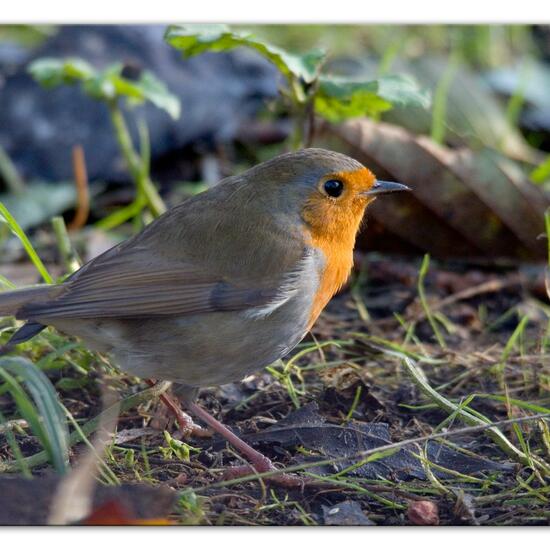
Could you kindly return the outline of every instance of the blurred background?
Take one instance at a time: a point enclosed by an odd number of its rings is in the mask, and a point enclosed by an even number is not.
[[[309,25],[47,26],[0,26],[0,223],[0,288],[62,280],[90,259],[138,231],[180,201],[279,153],[307,146],[327,147],[359,159],[381,179],[407,183],[414,192],[387,197],[370,206],[356,249],[355,271],[348,284],[331,302],[304,342],[282,363],[237,383],[202,391],[199,398],[211,412],[289,465],[322,456],[337,457],[385,444],[472,424],[506,421],[495,444],[476,432],[447,446],[426,446],[420,459],[402,451],[346,466],[315,470],[338,489],[279,498],[272,489],[268,492],[211,485],[221,466],[235,459],[218,440],[186,440],[146,392],[135,393],[141,381],[118,372],[108,356],[90,353],[79,341],[47,329],[0,360],[0,524],[74,523],[76,509],[86,524],[155,522],[191,524],[348,524],[548,524],[548,467],[550,396],[550,260],[550,26],[374,25]],[[112,422],[118,414],[117,439],[88,441],[84,435]],[[423,504],[439,503],[429,522],[410,513],[421,497]],[[0,344],[5,344],[19,325],[7,317],[0,322]],[[120,412],[111,402],[106,387],[121,395]],[[78,501],[58,499],[67,486]],[[90,462],[76,442],[87,441]],[[348,432],[365,434],[356,445]],[[108,498],[115,511],[98,506]],[[95,415],[108,409],[110,421]]]
[[[376,202],[360,240],[360,249],[418,255],[427,252],[440,259],[457,258],[479,263],[534,262],[545,260],[544,212],[549,202],[550,152],[550,28],[545,26],[431,26],[266,25],[247,27],[258,39],[297,54],[321,48],[326,52],[322,73],[363,83],[394,74],[410,76],[427,101],[412,103],[390,102],[391,106],[362,116],[360,108],[337,118],[313,112],[305,144],[332,148],[359,158],[381,178],[405,182],[414,189],[413,195]],[[270,61],[249,47],[211,51],[185,58],[164,40],[164,26],[79,26],[1,26],[0,33],[0,199],[24,228],[34,233],[60,213],[70,225],[80,207],[77,224],[94,234],[85,234],[92,256],[148,220],[145,215],[128,228],[129,215],[114,221],[109,216],[133,203],[134,186],[105,101],[76,85],[41,86],[28,67],[37,59],[79,58],[99,72],[117,64],[126,83],[138,80],[145,70],[151,73],[179,103],[182,111],[173,117],[150,98],[142,105],[120,102],[136,150],[146,126],[150,177],[168,207],[225,177],[290,148],[296,113],[285,99],[287,81]],[[86,172],[86,196],[75,182],[79,167]],[[75,146],[83,153],[75,166]],[[115,229],[106,238],[100,229]],[[302,82],[306,91],[317,83]],[[246,27],[232,26],[231,31],[243,31]],[[2,261],[10,260],[9,250]]]

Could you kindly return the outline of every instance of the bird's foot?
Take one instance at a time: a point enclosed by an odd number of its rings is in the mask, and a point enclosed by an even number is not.
[[[191,400],[185,406],[193,415],[201,419],[212,430],[202,428],[196,425],[191,416],[185,413],[168,395],[164,394],[159,397],[175,417],[181,429],[185,435],[194,435],[200,437],[210,437],[213,430],[223,437],[249,461],[248,465],[228,468],[225,473],[224,479],[234,479],[250,475],[273,472],[273,475],[265,476],[265,481],[289,488],[294,487],[303,487],[306,482],[297,476],[279,472],[269,458],[257,451],[235,434],[228,428]],[[151,386],[155,383],[150,380],[146,380]]]
[[[213,431],[209,429],[201,427],[194,422],[191,416],[186,413],[174,404],[173,410],[168,404],[168,407],[174,415],[182,435],[183,439],[190,437],[209,438],[213,436]]]
[[[160,399],[164,407],[169,411],[170,415],[174,417],[178,425],[183,439],[190,437],[207,438],[211,438],[214,432],[210,429],[204,428],[196,424],[191,416],[182,410],[182,409],[177,401],[165,393],[160,396]],[[156,383],[151,380],[147,380],[147,382],[151,387]],[[160,427],[160,429],[164,429],[164,427]]]
[[[251,460],[249,464],[241,466],[236,466],[226,469],[223,476],[224,480],[236,479],[247,476],[269,472],[273,472],[273,475],[262,478],[265,482],[271,483],[288,488],[304,487],[304,480],[295,475],[279,472],[278,468],[274,465],[270,459],[264,455],[257,453],[262,458],[256,457],[256,460]]]
[[[235,479],[241,477],[260,473],[273,472],[273,475],[264,477],[265,481],[278,484],[287,487],[300,487],[305,484],[298,476],[282,473],[277,473],[278,469],[274,465],[269,458],[264,455],[253,448],[230,430],[224,425],[195,403],[188,403],[187,406],[191,413],[202,420],[215,431],[222,436],[238,451],[249,461],[249,465],[229,468],[225,473],[224,479]]]

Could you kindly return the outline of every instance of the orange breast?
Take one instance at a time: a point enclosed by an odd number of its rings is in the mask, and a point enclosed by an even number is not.
[[[310,224],[305,240],[316,249],[322,252],[325,262],[319,274],[319,285],[313,303],[309,318],[308,329],[312,326],[325,306],[346,282],[351,272],[353,265],[353,252],[356,236],[362,217],[364,207],[361,205],[357,208],[348,210],[345,216],[337,216],[333,211],[330,216],[324,216],[324,223]],[[315,215],[316,222],[320,221],[318,209]]]
[[[324,308],[333,296],[344,284],[348,278],[353,265],[353,247],[345,246],[336,246],[332,243],[323,242],[316,239],[312,239],[312,245],[322,251],[326,261],[325,265],[320,275],[319,286],[315,295],[308,323],[308,330],[311,328]]]
[[[370,188],[375,180],[374,176],[366,167],[357,170],[348,172],[340,172],[330,176],[344,181],[346,185],[344,193],[338,200],[330,200],[317,191],[313,192],[303,207],[301,214],[306,226],[306,242],[323,253],[326,262],[319,275],[319,286],[315,296],[309,318],[308,329],[312,326],[323,309],[332,297],[342,286],[348,278],[353,266],[353,252],[356,236],[366,207],[372,200],[360,193]]]

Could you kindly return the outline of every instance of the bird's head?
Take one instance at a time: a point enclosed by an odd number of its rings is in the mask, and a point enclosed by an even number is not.
[[[338,241],[354,239],[367,206],[381,195],[410,189],[403,184],[378,180],[370,170],[357,161],[345,155],[322,149],[312,148],[281,155],[252,169],[249,173],[253,180],[261,183],[263,199],[273,212],[292,213],[298,212],[301,219],[312,237]]]

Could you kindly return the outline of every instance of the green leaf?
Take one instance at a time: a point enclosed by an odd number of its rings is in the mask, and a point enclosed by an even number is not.
[[[317,113],[332,122],[339,122],[348,118],[368,116],[372,117],[390,109],[394,106],[419,106],[426,109],[430,103],[430,98],[427,92],[420,90],[415,80],[407,76],[397,75],[385,76],[376,80],[368,81],[356,80],[344,77],[327,76],[320,76],[319,83],[319,88],[315,98],[315,108]]]
[[[35,80],[45,87],[50,88],[59,86],[63,84],[73,84],[80,81],[85,81],[95,77],[96,73],[92,66],[82,59],[76,58],[59,59],[53,58],[42,58],[34,61],[29,65],[28,70]]]
[[[154,75],[148,71],[144,71],[136,85],[137,90],[142,94],[143,98],[149,101],[159,108],[165,111],[174,119],[180,118],[180,103],[177,97],[169,92],[165,84]]]
[[[61,474],[67,472],[69,444],[68,432],[64,414],[57,397],[55,389],[45,374],[30,361],[22,357],[2,357],[0,361],[0,375],[6,382],[22,416],[28,421],[34,434],[39,438],[57,472]],[[21,379],[32,397],[32,402],[17,379]]]
[[[193,56],[207,51],[214,52],[228,51],[237,47],[247,47],[253,49],[274,64],[285,77],[290,81],[293,77],[301,80],[306,83],[311,83],[317,78],[321,66],[326,56],[325,51],[318,49],[312,50],[302,55],[294,54],[255,37],[251,33],[232,31],[227,25],[217,24],[210,24],[206,25],[177,25],[168,27],[164,38],[170,45],[179,50],[187,57]]]
[[[112,72],[108,70],[101,73],[92,78],[87,80],[82,83],[82,90],[90,97],[97,100],[109,102],[115,100],[117,96],[115,84],[113,81],[114,76]],[[118,64],[116,68],[121,68]]]
[[[131,80],[121,76],[123,65],[110,66],[110,68],[96,77],[84,83],[84,89],[89,95],[98,99],[110,100],[119,97],[125,98],[129,105],[139,105],[145,101],[149,101],[159,108],[167,112],[174,120],[180,116],[180,103],[177,97],[169,92],[164,83],[151,73],[147,71],[142,72],[138,80]]]
[[[550,156],[549,156],[532,171],[529,176],[532,182],[538,184],[542,184],[550,179]]]
[[[321,78],[320,85],[314,101],[315,111],[321,116],[334,123],[340,122],[349,118],[369,116],[374,116],[392,108],[390,103],[377,95],[378,87],[376,82],[355,82],[342,79],[326,78]]]
[[[72,85],[80,83],[84,92],[92,98],[108,102],[120,98],[126,99],[130,105],[134,105],[149,101],[159,108],[167,112],[172,118],[177,119],[180,114],[180,104],[178,98],[169,92],[164,83],[148,71],[143,71],[137,80],[128,79],[122,76],[123,68],[122,63],[116,63],[99,72],[94,70],[86,61],[76,58],[65,59],[43,58],[31,63],[28,70],[33,77],[42,85],[49,88],[64,85]]]
[[[418,107],[424,109],[428,109],[431,104],[431,96],[428,90],[422,89],[413,77],[406,75],[388,75],[378,79],[378,95],[385,100],[389,101],[393,107]]]

